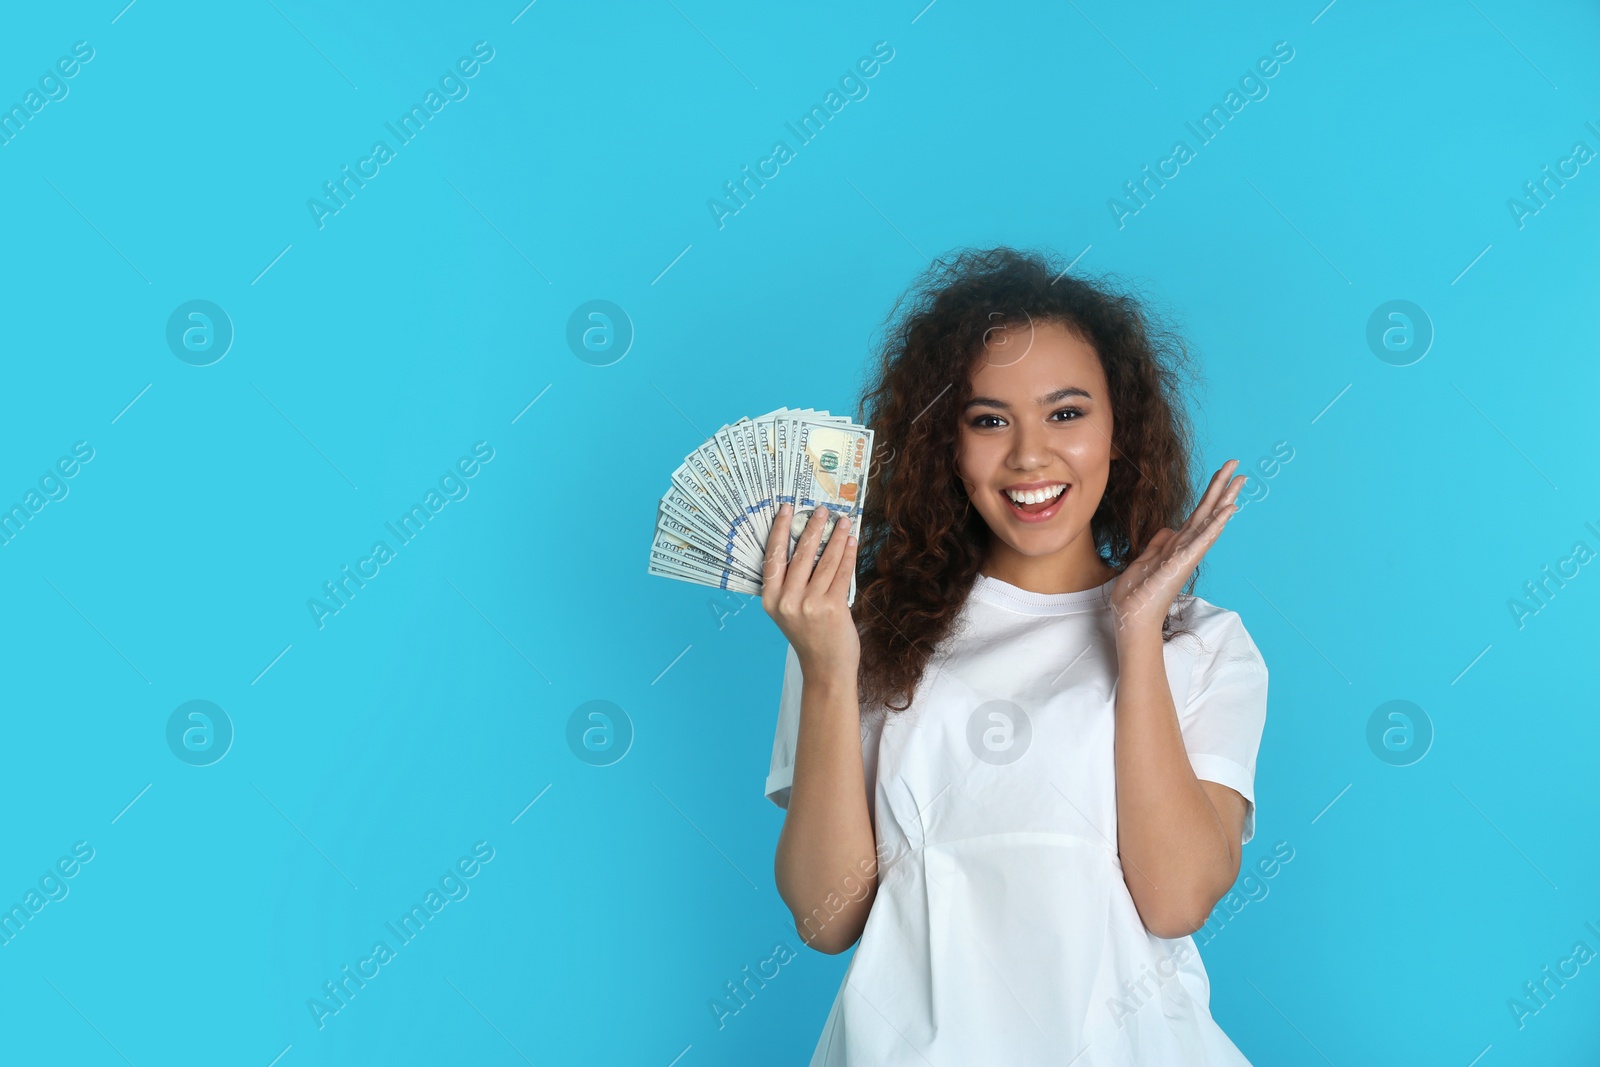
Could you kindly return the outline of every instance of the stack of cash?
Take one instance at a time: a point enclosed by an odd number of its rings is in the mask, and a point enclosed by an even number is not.
[[[874,432],[845,417],[818,410],[781,408],[762,416],[723,426],[712,438],[689,454],[671,478],[671,486],[661,501],[647,573],[750,594],[761,593],[766,545],[778,506],[793,504],[785,558],[789,560],[814,509],[826,509],[824,533],[816,555],[827,545],[838,517],[848,515],[856,527],[863,506]],[[847,602],[854,604],[856,589],[852,573]]]

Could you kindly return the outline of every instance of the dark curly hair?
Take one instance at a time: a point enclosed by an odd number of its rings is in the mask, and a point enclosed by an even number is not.
[[[1181,399],[1194,374],[1183,340],[1113,282],[1068,273],[1051,251],[999,248],[962,250],[933,262],[889,312],[877,371],[862,390],[860,416],[876,435],[859,533],[857,624],[861,640],[860,684],[862,700],[900,712],[909,707],[928,662],[952,628],[984,561],[993,535],[961,486],[955,466],[960,412],[971,395],[971,375],[989,332],[1001,327],[1055,321],[1095,348],[1106,376],[1113,416],[1113,441],[1120,453],[1090,524],[1098,556],[1117,572],[1139,556],[1160,528],[1181,526],[1195,503],[1190,480],[1192,430]],[[1177,598],[1182,606],[1199,575],[1198,567]],[[1163,625],[1163,640],[1187,631],[1173,629],[1171,613]]]

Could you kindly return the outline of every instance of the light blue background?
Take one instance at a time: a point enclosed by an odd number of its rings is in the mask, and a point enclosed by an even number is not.
[[[0,952],[0,1059],[83,1064],[805,1063],[848,961],[801,948],[772,881],[780,812],[763,797],[784,645],[758,603],[644,573],[656,503],[681,457],[720,424],[787,404],[850,412],[882,317],[927,259],[964,245],[1040,245],[1131,280],[1184,328],[1208,375],[1194,399],[1207,469],[1294,449],[1209,555],[1200,594],[1241,613],[1272,671],[1248,866],[1286,841],[1295,855],[1204,949],[1215,1016],[1255,1064],[1569,1064],[1600,1051],[1600,966],[1589,964],[1520,1029],[1506,1003],[1600,927],[1594,626],[1600,577],[1586,566],[1520,629],[1507,603],[1600,527],[1593,424],[1600,165],[1589,164],[1520,228],[1506,203],[1581,140],[1600,150],[1599,17],[1590,3],[1108,4],[742,5],[683,0],[612,4],[209,4],[114,0],[8,10],[0,40],[0,103],[10,106],[81,39],[95,56],[0,152],[5,228],[0,503],[9,508],[80,439],[95,456],[0,552],[6,761],[0,905],[16,901],[78,840],[96,855]],[[495,850],[469,887],[320,1031],[306,1005],[480,840]],[[305,206],[480,40],[495,58],[322,229]],[[322,629],[305,605],[482,440],[495,458]],[[1122,229],[1106,206],[1281,41],[1294,59]],[[708,205],[882,40],[895,54],[826,128],[720,229]],[[173,709],[196,698],[225,708],[237,734],[225,758],[203,769],[179,762],[163,735]],[[226,357],[206,368],[179,361],[163,339],[169,314],[193,298],[224,307],[237,334]],[[636,733],[626,757],[603,769],[580,762],[565,741],[572,710],[596,698],[620,705]],[[1420,304],[1436,332],[1425,359],[1396,368],[1367,347],[1367,317],[1392,298]],[[1367,719],[1392,698],[1419,704],[1437,735],[1420,763],[1388,766],[1366,744]],[[622,306],[637,336],[622,360],[594,367],[566,345],[568,316],[594,298]],[[708,1003],[781,941],[800,954],[721,1030]]]

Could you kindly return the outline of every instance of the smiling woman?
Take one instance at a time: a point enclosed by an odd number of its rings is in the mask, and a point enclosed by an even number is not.
[[[1114,458],[1110,406],[1105,402],[1106,380],[1093,348],[1059,322],[1031,322],[990,334],[981,364],[970,379],[974,395],[966,399],[958,448],[958,474],[970,498],[992,530],[1007,526],[1028,530],[1034,551],[1019,557],[1004,538],[995,544],[988,573],[1004,580],[1015,579],[1026,555],[1063,550],[1066,532],[1087,530],[1087,514],[1072,522],[1072,513],[1086,498],[1094,502],[1102,495],[1110,459]],[[1019,450],[1026,454],[1021,468],[1010,458]],[[1114,573],[1103,566],[1101,581]],[[1082,384],[1055,385],[1059,379]],[[1064,513],[1063,522],[1049,522]]]
[[[821,524],[809,526],[791,555],[769,544],[762,603],[790,641],[766,795],[787,811],[775,862],[778,888],[807,946],[835,954],[859,943],[810,1063],[1067,1063],[1249,1067],[1209,1012],[1209,981],[1191,937],[1234,880],[1255,826],[1254,772],[1266,712],[1267,668],[1238,615],[1183,591],[1231,515],[1243,480],[1225,463],[1193,505],[1179,342],[1154,330],[1137,301],[1059,269],[1048,257],[999,248],[937,261],[890,332],[861,408],[883,449],[859,525],[860,592],[852,614],[836,575],[854,573],[856,530],[816,555]],[[862,873],[861,892],[840,897],[842,873]]]

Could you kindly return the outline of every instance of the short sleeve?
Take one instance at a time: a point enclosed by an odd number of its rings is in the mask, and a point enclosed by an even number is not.
[[[793,778],[794,759],[800,719],[803,675],[797,656],[791,645],[787,650],[770,766],[764,793],[777,806],[787,810]],[[869,819],[875,818],[876,775],[878,760],[878,747],[885,719],[884,712],[880,709],[861,718],[861,732],[864,778]]]
[[[1196,777],[1236,789],[1247,802],[1241,844],[1254,837],[1256,807],[1253,788],[1257,754],[1264,727],[1267,703],[1268,675],[1266,664],[1237,613],[1215,608],[1211,617],[1189,624],[1201,640],[1186,701],[1179,717],[1180,730]]]
[[[769,773],[766,782],[765,795],[780,808],[787,809],[793,776],[794,756],[797,741],[802,689],[802,671],[792,646],[786,645],[787,650]]]

